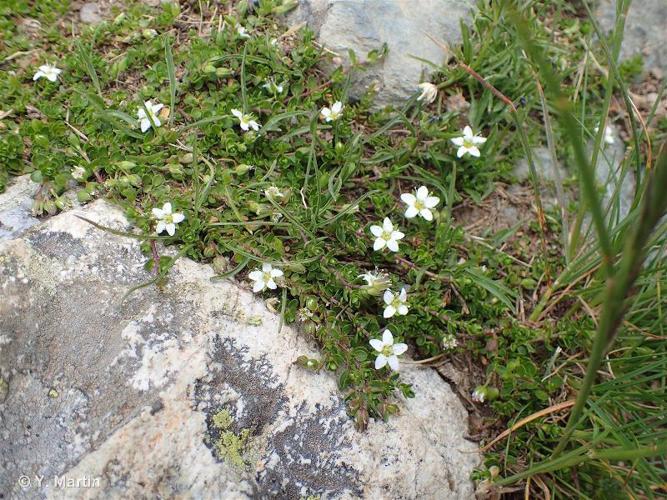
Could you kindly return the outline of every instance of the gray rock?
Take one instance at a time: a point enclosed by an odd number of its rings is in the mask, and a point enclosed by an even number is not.
[[[667,43],[667,2],[663,0],[644,0],[632,2],[627,19],[621,51],[621,58],[625,59],[638,54],[643,56],[646,70],[657,68],[663,71],[667,71],[667,52],[663,49]],[[596,16],[603,30],[608,33],[615,27],[615,10],[616,0],[601,0],[596,11]]]
[[[351,96],[358,97],[372,84],[378,89],[376,105],[399,104],[418,91],[417,86],[426,77],[431,67],[415,58],[420,58],[438,65],[442,64],[446,56],[442,48],[428,36],[447,44],[454,44],[460,41],[460,21],[469,19],[474,2],[470,0],[302,0],[297,9],[287,18],[292,25],[305,22],[316,32],[319,41],[329,49],[346,58],[349,49],[354,50],[359,61],[365,61],[367,53],[374,49],[380,49],[383,43],[387,43],[390,52],[383,60],[371,66],[357,78],[351,90]]]
[[[80,10],[80,19],[83,23],[92,24],[96,24],[101,23],[103,19],[100,10],[99,4],[95,2],[88,2],[83,4]]]
[[[12,498],[70,497],[85,498],[300,498],[315,494],[325,498],[472,498],[474,489],[469,477],[479,458],[475,444],[465,441],[467,415],[459,400],[433,370],[403,365],[402,377],[415,386],[416,398],[402,402],[402,412],[385,423],[371,421],[367,432],[355,432],[333,375],[306,371],[293,363],[300,354],[317,357],[317,351],[292,328],[279,328],[279,318],[248,291],[231,282],[213,282],[211,267],[180,258],[163,287],[143,287],[122,302],[129,287],[152,279],[136,240],[110,235],[75,217],[76,213],[118,230],[131,230],[121,212],[102,200],[55,216],[16,239],[0,242],[0,450],[0,489]],[[31,485],[19,484],[21,474],[31,479]],[[35,476],[45,476],[40,487]]]
[[[17,178],[8,186],[5,192],[0,193],[0,240],[17,237],[22,232],[39,222],[36,218],[32,216],[31,210],[34,196],[39,186],[30,180],[30,176],[25,175]]]

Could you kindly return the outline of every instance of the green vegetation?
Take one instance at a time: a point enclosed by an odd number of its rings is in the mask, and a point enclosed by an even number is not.
[[[240,433],[236,434],[230,430],[233,425],[233,419],[228,410],[223,409],[216,413],[212,418],[212,425],[217,435],[214,442],[214,448],[218,457],[236,467],[243,468],[247,465],[244,456],[250,434],[250,429],[242,429]]]
[[[335,372],[352,416],[361,430],[371,418],[387,418],[402,409],[398,395],[410,396],[413,389],[389,368],[374,369],[375,352],[368,343],[389,328],[397,341],[408,343],[413,358],[436,363],[446,358],[469,371],[467,393],[479,385],[488,402],[474,406],[482,422],[474,433],[488,442],[510,426],[515,430],[489,447],[477,477],[495,488],[518,485],[539,496],[596,498],[660,497],[664,493],[667,396],[667,340],[664,329],[666,223],[653,232],[662,208],[654,186],[664,186],[664,127],[652,130],[653,175],[646,168],[647,136],[634,117],[623,172],[634,172],[639,182],[630,214],[621,217],[618,189],[610,207],[601,207],[586,144],[594,138],[593,156],[603,155],[604,125],[612,96],[626,103],[627,85],[641,70],[637,61],[618,67],[614,56],[623,28],[603,44],[595,42],[596,27],[579,3],[526,1],[519,15],[508,2],[484,2],[448,65],[432,76],[440,91],[433,105],[417,101],[418,92],[400,108],[373,111],[372,92],[355,101],[348,98],[352,73],[364,70],[359,64],[324,76],[317,65],[328,57],[306,29],[287,34],[274,13],[291,5],[268,0],[254,13],[243,3],[227,18],[194,1],[185,15],[171,3],[155,9],[131,2],[98,27],[70,26],[67,3],[12,0],[0,7],[0,190],[10,177],[28,172],[41,186],[33,207],[36,214],[53,214],[67,207],[66,190],[75,189],[79,203],[105,196],[122,206],[137,228],[157,285],[166,280],[175,257],[160,256],[156,242],[179,246],[179,256],[212,263],[222,278],[247,281],[248,273],[268,262],[284,272],[278,291],[263,291],[287,324],[298,324],[321,345],[321,359],[299,359],[300,366]],[[517,160],[548,139],[572,178],[583,185],[581,201],[563,202],[567,210],[550,209],[526,224],[465,229],[461,214],[469,207],[499,198]],[[383,299],[365,287],[360,275],[379,269],[386,273],[392,291],[407,287],[409,314],[383,319]],[[403,216],[406,207],[399,197],[424,185],[440,200],[432,222]],[[219,455],[241,465],[247,435],[230,433],[231,416],[219,414],[212,424],[220,429]],[[374,251],[370,227],[388,217],[406,234],[397,253]],[[452,141],[466,124],[487,138],[480,158],[458,157]],[[152,210],[168,202],[185,217],[172,236],[156,235]],[[147,100],[164,105],[146,133],[138,129],[137,114]],[[48,62],[63,70],[57,82],[31,79],[39,66]],[[252,114],[262,128],[243,132],[232,109]],[[320,110],[343,101],[343,117],[330,123],[321,119]],[[541,205],[537,177],[531,178],[537,196],[517,210],[527,211]],[[596,235],[583,231],[589,210],[593,210]],[[27,18],[40,20],[42,29],[32,29]]]

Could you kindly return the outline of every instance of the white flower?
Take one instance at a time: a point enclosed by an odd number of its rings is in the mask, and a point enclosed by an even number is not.
[[[164,105],[159,103],[153,104],[150,100],[144,102],[145,109],[142,107],[138,109],[137,116],[140,123],[141,132],[145,132],[152,127],[151,118],[156,127],[161,127],[161,122],[158,117],[158,114]],[[148,114],[147,116],[146,110],[148,110]]]
[[[463,131],[463,136],[451,139],[451,142],[458,146],[457,157],[460,158],[466,154],[469,154],[475,157],[480,157],[480,152],[477,146],[485,143],[487,139],[481,136],[474,135],[470,126],[466,126]]]
[[[485,390],[481,387],[477,387],[472,393],[472,397],[473,401],[477,402],[482,403],[485,401],[486,395]]]
[[[343,106],[342,102],[337,101],[330,107],[332,108],[324,107],[322,108],[321,113],[322,118],[327,122],[334,121],[338,119],[342,116]]]
[[[397,313],[400,315],[405,315],[408,313],[407,298],[407,293],[405,288],[402,288],[399,294],[395,294],[389,290],[385,290],[383,298],[386,305],[383,314],[383,318],[391,318]]]
[[[398,240],[404,238],[404,233],[394,229],[394,226],[390,219],[385,217],[382,226],[374,225],[370,227],[370,231],[376,238],[373,246],[373,250],[377,251],[382,249],[386,246],[390,251],[397,252],[399,248],[398,245]]]
[[[71,175],[75,180],[79,181],[83,179],[86,175],[86,169],[80,166],[77,166],[72,170]]]
[[[375,368],[380,369],[388,364],[391,369],[395,371],[399,371],[399,362],[397,357],[407,351],[408,347],[405,343],[400,343],[394,344],[393,336],[391,331],[387,329],[383,333],[382,340],[376,339],[370,340],[370,344],[378,353],[375,362]]]
[[[274,269],[272,265],[268,263],[264,263],[261,268],[250,272],[248,276],[254,283],[253,288],[253,292],[257,293],[267,289],[275,290],[277,286],[275,279],[283,276],[283,271],[279,269]]]
[[[429,222],[433,219],[433,215],[431,211],[440,201],[439,197],[429,196],[428,189],[424,186],[420,186],[415,195],[408,193],[401,194],[401,200],[408,205],[405,215],[406,218],[412,218],[419,215]]]
[[[247,32],[246,28],[239,24],[236,28],[237,33],[240,38],[249,38],[251,37],[249,33]]]
[[[250,114],[243,114],[240,110],[236,109],[232,109],[231,112],[240,122],[240,127],[243,131],[247,131],[251,128],[257,132],[261,126],[252,118],[254,117]]]
[[[604,136],[604,142],[611,145],[615,143],[615,139],[614,132],[613,128],[607,125],[606,127],[605,125]],[[599,127],[595,127],[594,131],[597,134],[599,130]]]
[[[457,340],[454,335],[450,334],[445,334],[443,337],[441,344],[442,344],[442,348],[446,350],[450,350],[456,348],[458,344]]]
[[[438,88],[433,83],[425,82],[418,85],[421,90],[421,95],[417,98],[418,102],[423,100],[426,104],[430,104],[436,100],[438,92]]]
[[[38,70],[33,77],[33,82],[43,77],[47,78],[50,82],[56,82],[60,73],[63,71],[57,67],[49,64],[46,64],[39,67]]]
[[[172,206],[170,202],[168,202],[163,205],[162,209],[158,208],[153,208],[152,213],[156,220],[158,221],[156,229],[156,233],[159,234],[166,230],[170,237],[175,234],[176,225],[184,220],[185,218],[184,214],[180,213],[172,213]]]
[[[282,93],[284,89],[283,84],[277,84],[272,80],[268,81],[261,86],[266,89],[268,92],[278,94],[282,94]]]

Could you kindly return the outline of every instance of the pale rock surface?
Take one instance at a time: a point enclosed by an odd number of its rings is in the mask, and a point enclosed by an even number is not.
[[[644,70],[658,68],[663,72],[667,72],[667,52],[663,49],[667,43],[667,0],[634,0],[631,5],[626,21],[624,36],[621,48],[621,59],[626,59],[636,55],[641,55],[645,63]],[[616,0],[600,0],[596,12],[597,19],[606,34],[613,30],[616,20]]]
[[[355,79],[351,92],[352,97],[359,97],[372,84],[378,91],[376,105],[399,104],[417,92],[419,83],[427,80],[432,67],[417,58],[429,61],[437,66],[443,63],[446,57],[445,51],[431,37],[440,42],[451,45],[458,43],[461,37],[460,22],[469,20],[474,0],[300,0],[298,8],[287,17],[290,24],[295,25],[305,22],[315,33],[322,44],[346,59],[349,49],[353,50],[360,61],[365,61],[368,51],[381,48],[386,42],[390,53],[383,60],[371,65]]]
[[[136,240],[105,233],[76,217],[77,213],[114,229],[132,230],[120,211],[102,200],[53,217],[14,240],[0,241],[0,490],[10,498],[302,498],[312,494],[325,498],[376,498],[465,499],[474,497],[470,474],[479,460],[477,447],[464,439],[468,415],[450,388],[432,369],[404,367],[402,377],[413,384],[417,397],[403,402],[401,414],[384,422],[371,422],[366,433],[355,432],[332,374],[308,372],[293,363],[300,354],[317,357],[317,350],[292,328],[279,329],[279,318],[267,310],[263,302],[234,283],[214,281],[211,267],[180,258],[162,290],[150,285],[121,300],[130,287],[152,279]],[[243,466],[213,452],[221,432],[213,422],[222,409],[232,418],[232,434],[239,435],[247,428],[250,435],[242,450]],[[32,485],[20,486],[21,474],[32,478]],[[79,488],[62,487],[78,479]],[[39,488],[35,476],[46,477]]]
[[[0,240],[7,239],[15,237],[23,231],[39,222],[37,218],[33,217],[31,211],[34,196],[38,189],[39,185],[31,181],[28,175],[15,177],[4,192],[0,194]]]

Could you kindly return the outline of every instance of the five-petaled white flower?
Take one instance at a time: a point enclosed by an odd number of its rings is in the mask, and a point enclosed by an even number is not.
[[[475,157],[480,157],[480,152],[478,146],[486,142],[487,139],[481,136],[474,135],[470,126],[466,126],[463,131],[463,136],[451,139],[452,143],[459,147],[457,153],[457,157],[460,158],[466,154],[469,154]]]
[[[239,24],[236,28],[237,33],[240,38],[249,38],[251,37],[249,33],[247,32],[246,28]]]
[[[275,269],[270,263],[264,263],[261,268],[250,272],[248,276],[254,282],[253,287],[253,292],[257,293],[267,289],[275,290],[278,286],[275,279],[283,276],[283,271],[279,269]]]
[[[38,68],[38,70],[33,77],[33,82],[43,77],[47,79],[52,82],[56,82],[60,73],[62,72],[62,70],[53,65],[48,64],[44,64]]]
[[[75,166],[71,173],[71,175],[75,180],[79,181],[83,179],[86,175],[86,169],[83,167],[79,166]]]
[[[144,102],[145,109],[142,107],[138,109],[137,116],[140,123],[141,132],[145,132],[151,128],[153,124],[157,127],[161,127],[161,122],[158,117],[158,114],[165,105],[158,103],[154,104],[149,100]],[[149,110],[147,115],[146,110]]]
[[[615,143],[614,131],[612,127],[611,127],[607,125],[605,126],[604,135],[604,142],[611,145]],[[599,131],[599,127],[595,127],[595,130],[594,128],[596,135]]]
[[[325,122],[329,122],[334,121],[338,119],[342,116],[343,106],[342,102],[336,101],[330,108],[326,107],[323,107],[320,113]]]
[[[172,213],[172,204],[168,202],[164,204],[162,208],[153,208],[152,213],[156,220],[157,220],[156,233],[159,234],[166,230],[169,236],[174,236],[177,224],[183,221],[185,217],[183,213]]]
[[[405,218],[412,218],[419,215],[429,222],[433,219],[432,209],[439,203],[440,199],[434,196],[430,196],[426,186],[420,186],[416,192],[416,194],[406,193],[401,194],[401,200],[408,205],[405,214]]]
[[[373,250],[377,251],[382,249],[386,246],[390,251],[397,252],[399,251],[398,241],[406,236],[401,232],[394,228],[393,224],[389,218],[385,217],[382,226],[374,225],[370,226],[370,231],[376,238],[373,246]]]
[[[391,369],[395,371],[399,371],[399,365],[398,356],[406,352],[409,347],[403,343],[394,343],[392,332],[388,329],[383,332],[382,340],[378,339],[371,339],[370,342],[371,346],[378,352],[375,362],[375,368],[380,369],[388,364]]]
[[[266,89],[268,92],[276,94],[282,94],[284,88],[283,84],[277,84],[274,80],[270,80],[268,81],[261,86]]]
[[[416,99],[419,101],[423,101],[427,104],[431,104],[437,98],[438,90],[437,86],[429,82],[425,82],[418,85],[421,90],[421,95]]]
[[[240,110],[236,109],[232,109],[231,112],[240,122],[240,127],[243,131],[247,131],[252,128],[253,130],[258,131],[260,126],[253,118],[252,114],[243,114]]]
[[[386,305],[383,314],[383,318],[392,318],[395,314],[404,315],[408,314],[407,297],[407,293],[405,288],[402,288],[399,294],[394,294],[391,290],[386,290],[384,293],[383,299]]]

